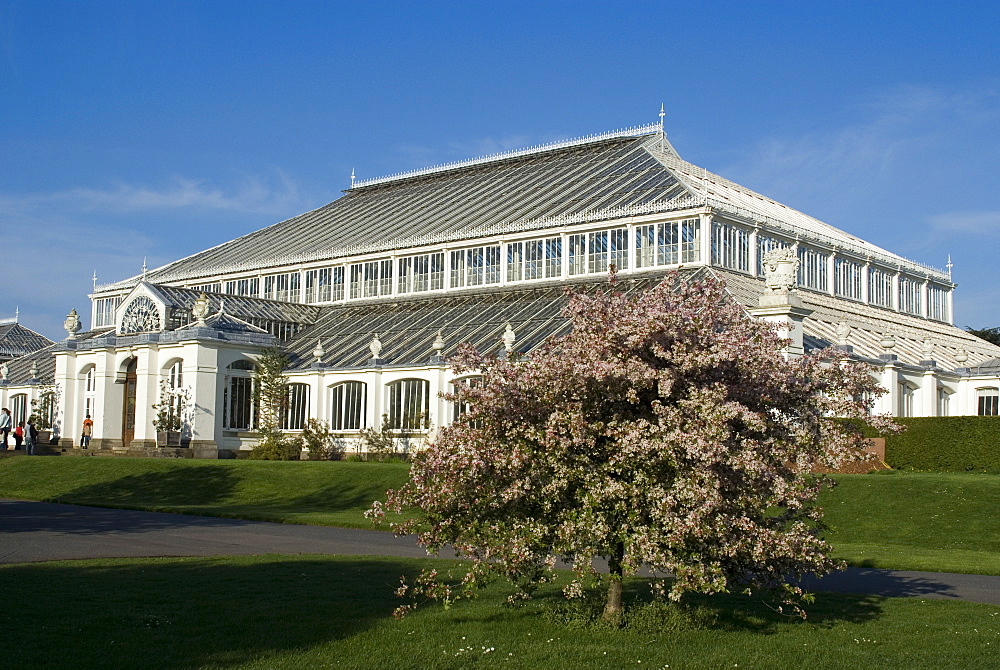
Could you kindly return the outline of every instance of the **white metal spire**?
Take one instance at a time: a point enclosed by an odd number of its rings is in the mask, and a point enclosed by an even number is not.
[[[948,260],[946,266],[948,272],[949,278],[950,280],[952,277],[952,271],[953,265],[952,260],[950,254],[948,254]]]
[[[351,182],[351,188],[354,188],[356,178],[355,174],[355,170],[352,166],[352,171],[350,176]]]
[[[662,133],[664,129],[665,108],[665,105],[661,102],[661,109],[658,115],[660,119],[659,126]]]
[[[92,279],[93,287],[93,291],[96,292],[97,280],[96,268],[93,272]]]
[[[147,274],[147,258],[148,257],[144,256],[143,263],[141,270],[142,274],[142,280],[146,282]]]

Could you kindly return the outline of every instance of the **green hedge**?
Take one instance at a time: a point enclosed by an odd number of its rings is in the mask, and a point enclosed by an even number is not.
[[[899,423],[905,425],[907,430],[897,435],[889,436],[886,441],[886,462],[893,468],[923,471],[1000,473],[1000,417],[960,416],[956,417],[916,417],[895,419]]]

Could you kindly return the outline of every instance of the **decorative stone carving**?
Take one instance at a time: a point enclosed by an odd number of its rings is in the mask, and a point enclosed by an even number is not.
[[[6,362],[0,365],[0,381],[6,381],[9,376],[9,368]]]
[[[64,322],[64,328],[68,334],[68,339],[75,339],[78,333],[82,328],[78,313],[75,309],[71,309]]]
[[[969,357],[968,354],[964,348],[959,348],[955,356],[956,361],[961,364],[967,362]]]
[[[324,348],[323,348],[321,339],[317,338],[317,344],[312,353],[313,357],[316,359],[316,363],[322,363],[322,360],[326,353]]]
[[[512,350],[516,339],[516,335],[509,322],[505,325],[505,330],[502,339],[505,349],[509,354]]]
[[[797,253],[793,247],[773,248],[764,254],[762,261],[765,277],[765,283],[769,291],[776,293],[787,293],[796,289],[798,281],[798,270],[800,262]]]
[[[369,347],[371,354],[371,358],[376,360],[378,359],[382,349],[382,344],[377,333],[375,333],[372,340],[369,345]]]
[[[925,338],[922,343],[922,353],[924,360],[933,360],[934,356],[935,346],[934,342],[928,338]]]
[[[436,337],[432,344],[432,347],[435,353],[435,356],[440,357],[442,356],[442,352],[445,346],[445,342],[443,338],[442,331],[438,329]]]
[[[849,337],[852,331],[851,326],[844,320],[840,320],[837,325],[836,330],[836,334],[837,344],[841,346],[847,346]]]
[[[887,352],[892,350],[896,344],[896,340],[894,335],[887,333],[882,338],[880,341],[880,344]]]
[[[30,379],[37,380],[39,376],[39,371],[37,361],[32,361],[32,363],[29,371]]]

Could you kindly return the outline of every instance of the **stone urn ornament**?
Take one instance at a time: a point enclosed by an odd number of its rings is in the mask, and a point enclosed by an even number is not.
[[[375,333],[372,340],[369,345],[369,347],[371,354],[371,358],[377,361],[382,350],[382,344],[377,333]]]
[[[76,338],[78,333],[83,327],[76,309],[71,309],[65,320],[63,325],[68,334],[68,339],[72,340]]]

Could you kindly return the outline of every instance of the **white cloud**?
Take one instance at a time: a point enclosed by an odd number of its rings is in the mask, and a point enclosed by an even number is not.
[[[958,233],[971,235],[1000,236],[1000,211],[958,211],[939,214],[928,217],[928,221],[935,230],[946,233]]]
[[[159,210],[185,209],[283,215],[291,211],[298,211],[303,207],[302,198],[296,183],[280,170],[269,176],[246,176],[228,190],[201,180],[177,176],[161,186],[137,185],[117,182],[103,188],[79,187],[46,193],[18,194],[0,194],[0,215],[12,212],[41,212],[60,211],[71,212],[138,213]]]

